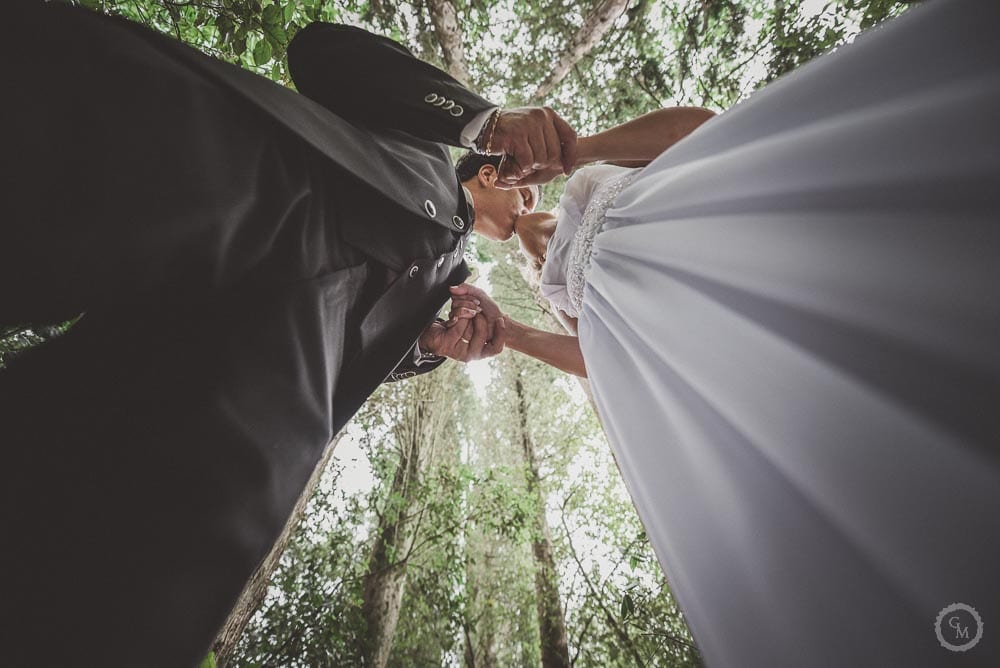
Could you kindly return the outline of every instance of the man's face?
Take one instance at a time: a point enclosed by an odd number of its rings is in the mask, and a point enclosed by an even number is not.
[[[538,202],[539,190],[537,186],[527,186],[515,189],[505,190],[496,187],[496,170],[487,165],[480,172],[477,179],[480,187],[476,189],[473,195],[475,206],[475,231],[487,238],[502,241],[511,238],[518,217],[533,211]]]

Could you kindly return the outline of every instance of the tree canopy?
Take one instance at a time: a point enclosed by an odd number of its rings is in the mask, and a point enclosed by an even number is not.
[[[510,0],[417,0],[410,2],[371,0],[77,0],[88,7],[122,15],[173,36],[209,53],[286,84],[290,83],[284,56],[288,42],[304,25],[316,20],[356,24],[400,41],[421,58],[438,65],[500,105],[550,104],[582,131],[591,132],[661,106],[698,103],[722,111],[763,84],[854,37],[861,30],[901,11],[904,5],[896,0],[683,0],[656,2],[649,0],[520,1]]]

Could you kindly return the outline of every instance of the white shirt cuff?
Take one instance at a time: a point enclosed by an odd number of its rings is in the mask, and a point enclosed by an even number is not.
[[[475,141],[493,112],[500,107],[492,107],[480,113],[471,119],[462,132],[460,138],[462,145],[476,151]]]

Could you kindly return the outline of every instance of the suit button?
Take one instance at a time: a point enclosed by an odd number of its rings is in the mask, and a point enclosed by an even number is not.
[[[455,215],[452,220],[453,224],[456,228],[460,230],[464,230],[466,225],[463,219]]]
[[[432,201],[426,199],[424,206],[426,213],[432,218],[436,216],[436,208]]]
[[[447,101],[450,101],[443,97],[441,97],[433,103],[435,106],[439,106],[440,107],[444,105]]]
[[[415,265],[410,268],[408,275],[411,278],[415,277],[416,275],[419,271],[419,266]]]
[[[449,110],[455,106],[455,102],[452,100],[448,100],[443,104],[442,109]]]
[[[464,112],[464,108],[459,105],[456,105],[450,109],[450,112],[453,116],[457,117],[461,116]]]
[[[426,96],[425,95],[424,101],[432,104],[436,102],[439,98],[438,94],[431,93]]]

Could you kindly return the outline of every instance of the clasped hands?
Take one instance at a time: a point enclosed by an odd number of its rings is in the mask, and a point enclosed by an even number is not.
[[[424,331],[419,340],[420,349],[438,355],[465,362],[492,357],[500,353],[505,346],[507,331],[506,317],[492,299],[481,289],[468,284],[451,287],[452,303],[448,321],[434,323]]]
[[[497,187],[510,189],[528,185],[546,183],[561,174],[568,174],[575,166],[577,136],[572,127],[549,107],[523,107],[501,111],[492,132],[491,153],[500,153],[504,156],[500,166]]]

